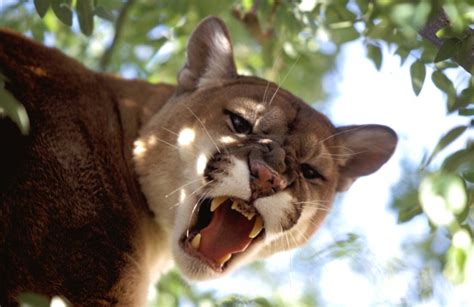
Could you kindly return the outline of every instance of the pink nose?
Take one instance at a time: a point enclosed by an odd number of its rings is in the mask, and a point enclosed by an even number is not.
[[[260,161],[251,161],[250,164],[251,177],[250,184],[251,182],[252,198],[254,199],[262,197],[269,196],[279,191],[284,189],[287,185],[286,180],[281,176],[274,170],[265,163]]]

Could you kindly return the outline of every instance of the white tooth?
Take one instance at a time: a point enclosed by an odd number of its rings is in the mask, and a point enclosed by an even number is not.
[[[232,254],[230,253],[226,255],[225,256],[218,260],[217,261],[218,264],[222,266],[223,264],[229,260],[232,256]]]
[[[231,209],[238,211],[240,213],[238,205],[238,202],[234,201],[232,204]]]
[[[253,227],[251,231],[248,236],[253,239],[254,238],[261,232],[264,227],[263,226],[263,221],[261,217],[262,216],[257,216]]]
[[[213,199],[211,203],[210,211],[213,212],[221,205],[227,200],[227,197],[217,197]]]
[[[201,238],[201,234],[199,233],[192,239],[191,243],[192,247],[197,250],[200,246]]]
[[[250,213],[248,213],[245,215],[248,220],[250,220],[257,214],[254,212]]]
[[[254,217],[256,213],[254,212],[249,212],[244,210],[240,207],[238,202],[236,201],[235,200],[232,204],[231,209],[232,209],[238,212],[244,216],[249,220],[250,220]]]

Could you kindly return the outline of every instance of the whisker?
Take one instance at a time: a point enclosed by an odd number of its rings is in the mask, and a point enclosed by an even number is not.
[[[332,138],[345,133],[355,131],[363,128],[363,126],[361,127],[356,127],[339,131],[319,141],[318,143],[322,143]]]
[[[214,182],[216,180],[212,180],[210,181],[209,181],[196,188],[193,192],[188,195],[187,194],[183,200],[184,200],[195,194],[208,185]],[[181,200],[179,201],[172,206],[174,207],[178,207],[182,200]]]
[[[167,198],[173,194],[177,192],[184,187],[185,187],[194,183],[198,181],[202,180],[202,178],[199,178],[184,184],[177,188],[171,192],[165,195],[165,198]]]
[[[189,234],[191,225],[191,221],[194,215],[200,201],[205,198],[206,194],[203,194],[195,203],[192,210],[188,220],[188,223],[186,231],[186,236],[189,237]]]
[[[179,147],[164,140],[155,136],[155,139],[160,142],[173,148],[177,150],[181,150],[180,149]],[[194,156],[196,156],[196,154],[195,154],[190,151],[189,150],[189,154],[190,154]]]
[[[315,200],[313,201],[307,201],[295,202],[292,204],[319,204],[317,205],[322,204],[330,204],[333,202],[329,200]]]
[[[291,242],[293,243],[293,247],[294,246],[298,245],[298,241],[295,236],[291,231],[287,232],[286,234],[289,239],[291,239]],[[291,248],[290,245],[289,248]]]
[[[289,280],[290,286],[291,288],[293,283],[292,268],[293,264],[291,252],[288,252],[289,258]],[[280,223],[281,232],[284,234],[284,238],[285,238],[288,250],[292,249],[289,241],[288,234],[287,232],[284,232],[282,224]]]
[[[358,154],[366,152],[367,151],[363,151],[361,152],[346,153],[336,154],[329,154],[323,153],[318,156],[323,157],[329,157],[333,158],[336,157],[346,158],[351,157]]]
[[[182,105],[186,107],[189,112],[193,115],[202,127],[205,132],[209,138],[210,140],[216,148],[217,152],[220,153],[221,153],[221,151],[218,146],[217,144],[212,137],[202,121],[186,104],[182,103]]]
[[[164,127],[162,127],[162,129],[176,136],[179,136],[179,134],[175,132],[168,128]]]
[[[265,103],[266,99],[267,92],[269,88],[270,82],[268,79],[266,87],[264,92],[262,101]]]
[[[273,72],[278,62],[279,64],[282,56],[282,54],[283,53],[279,52],[275,60],[275,62],[274,60],[270,69],[270,74],[273,75]],[[269,86],[271,82],[268,80],[267,79],[267,84],[265,89],[262,102],[265,104],[266,102],[266,98],[267,92],[269,88]]]
[[[280,89],[282,85],[283,85],[287,78],[294,68],[296,64],[299,60],[301,56],[302,55],[298,55],[298,56],[286,74],[283,79],[278,86],[269,102],[268,106],[269,105],[270,107],[273,101],[276,96],[277,93]]]
[[[309,241],[311,238],[311,236],[305,233],[301,233],[304,231],[300,231],[300,235],[302,236],[305,241]]]
[[[307,204],[302,204],[307,207],[316,208],[318,210],[320,210],[326,212],[330,212],[331,208],[330,207],[319,204],[314,203],[311,203]]]

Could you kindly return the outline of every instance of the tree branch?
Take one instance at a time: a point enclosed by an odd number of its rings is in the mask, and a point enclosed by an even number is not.
[[[444,11],[441,11],[437,14],[428,22],[424,28],[419,31],[419,33],[421,36],[429,41],[439,49],[445,41],[437,37],[436,32],[450,24],[449,20]],[[472,74],[472,70],[474,62],[474,46],[471,46],[471,51],[470,56],[465,58],[457,56],[453,59],[468,72]],[[467,30],[473,32],[472,28]]]
[[[120,11],[119,15],[115,23],[115,33],[111,44],[105,51],[100,60],[99,66],[102,71],[106,71],[116,47],[117,47],[120,38],[123,31],[124,25],[125,24],[130,7],[134,4],[135,0],[128,0],[122,7]]]
[[[232,15],[238,20],[242,22],[246,28],[255,40],[262,46],[271,39],[274,34],[274,25],[273,27],[274,17],[275,13],[280,3],[280,0],[274,0],[271,13],[269,17],[270,22],[268,28],[264,30],[258,18],[257,13],[258,7],[260,3],[260,0],[255,0],[250,10],[246,12],[242,15],[239,8],[235,7],[232,11]]]

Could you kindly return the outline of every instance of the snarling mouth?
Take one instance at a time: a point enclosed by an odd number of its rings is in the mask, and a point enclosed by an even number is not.
[[[225,197],[217,197],[212,199],[208,198],[202,201],[199,205],[199,209],[195,223],[183,238],[184,248],[188,253],[206,262],[214,270],[220,272],[224,269],[226,265],[235,255],[246,251],[253,241],[263,236],[264,230],[264,226],[263,219],[254,207],[240,199]]]

